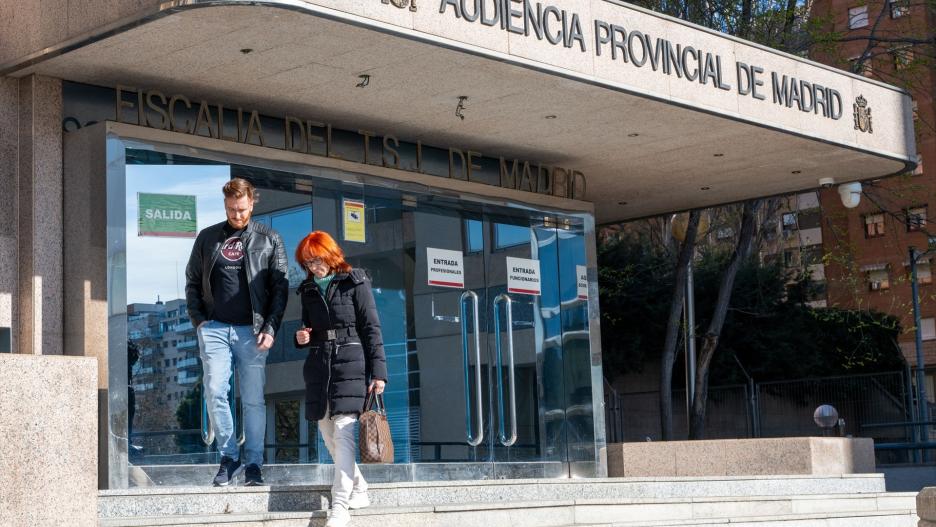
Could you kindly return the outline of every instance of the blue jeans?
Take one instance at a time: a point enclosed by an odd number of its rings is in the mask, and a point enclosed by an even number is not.
[[[257,350],[257,338],[251,326],[235,326],[215,321],[208,321],[198,331],[200,353],[204,372],[203,385],[208,411],[220,454],[237,460],[240,456],[229,403],[230,377],[233,362],[239,377],[239,391],[243,408],[245,438],[244,453],[244,463],[262,466],[266,418],[264,395],[265,368],[268,352]]]

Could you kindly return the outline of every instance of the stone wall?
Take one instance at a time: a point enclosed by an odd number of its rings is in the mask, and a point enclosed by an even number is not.
[[[936,487],[929,487],[922,490],[917,496],[917,514],[920,519],[918,527],[936,527]]]
[[[0,453],[0,525],[7,527],[27,527],[57,525],[68,525],[74,527],[97,527],[97,437],[97,371],[95,358],[80,357],[1,354],[0,359],[0,436],[3,440]]]
[[[831,475],[875,472],[873,440],[866,438],[811,437],[785,438],[620,443],[608,445],[608,472],[610,477],[729,476],[780,475]]]

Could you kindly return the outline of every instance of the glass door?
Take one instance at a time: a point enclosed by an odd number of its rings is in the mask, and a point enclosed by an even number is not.
[[[411,355],[410,373],[414,378],[413,408],[417,410],[412,417],[413,455],[417,479],[493,479],[491,403],[491,362],[488,347],[489,328],[486,253],[482,214],[459,203],[430,196],[411,199],[412,210],[407,211],[410,253],[414,263],[411,293],[413,311],[410,340],[416,352]]]
[[[418,420],[414,427],[414,464],[445,464],[422,469],[436,472],[424,475],[424,479],[452,476],[478,478],[554,477],[568,475],[565,421],[568,398],[565,388],[559,235],[556,221],[533,211],[473,206],[465,202],[429,196],[417,198],[410,212],[414,268],[412,332],[411,339],[416,351],[410,371],[418,377]]]
[[[566,474],[563,421],[565,417],[562,336],[560,312],[557,231],[554,220],[537,213],[511,214],[492,212],[485,217],[491,241],[487,264],[488,298],[487,310],[493,327],[489,337],[489,346],[494,366],[493,405],[492,415],[497,424],[494,445],[495,472],[498,478],[532,477],[553,477]]]

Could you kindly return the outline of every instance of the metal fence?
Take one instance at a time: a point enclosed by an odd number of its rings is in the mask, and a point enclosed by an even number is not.
[[[823,433],[813,421],[813,412],[818,405],[827,404],[834,406],[844,420],[846,434],[873,438],[876,443],[905,443],[913,441],[912,428],[899,424],[913,420],[912,389],[904,372],[883,373],[756,383],[752,385],[735,385],[710,388],[707,412],[706,437],[710,439],[735,438],[813,436]],[[619,393],[606,384],[605,390],[608,442],[628,442],[660,439],[659,391]],[[673,390],[673,426],[675,439],[686,439],[688,435],[685,390]],[[913,462],[909,450],[878,450],[878,464]],[[894,426],[879,426],[889,422]]]

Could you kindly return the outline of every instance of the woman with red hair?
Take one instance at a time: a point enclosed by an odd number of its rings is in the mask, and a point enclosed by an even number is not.
[[[354,269],[345,261],[343,251],[329,234],[315,230],[298,244],[295,256],[297,261],[309,274],[297,291],[301,299],[303,328],[297,331],[295,337],[297,347],[309,347],[309,353],[302,370],[306,388],[306,418],[317,421],[326,445],[335,463],[335,476],[332,488],[332,508],[326,527],[347,527],[350,523],[349,509],[368,507],[367,485],[355,461],[354,424],[362,410],[367,392],[383,393],[387,377],[386,364],[379,319],[369,279],[362,269]]]

